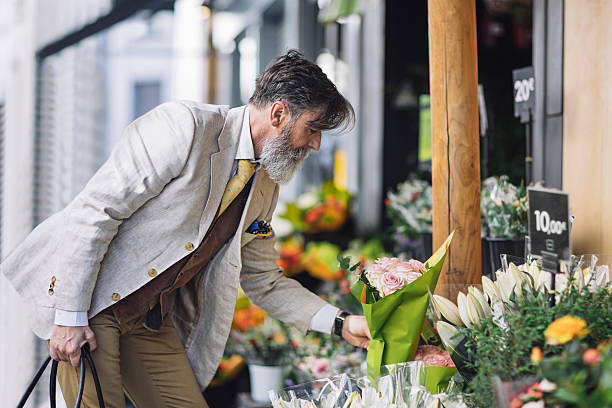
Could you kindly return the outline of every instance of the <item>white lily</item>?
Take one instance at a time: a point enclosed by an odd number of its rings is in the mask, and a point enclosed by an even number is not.
[[[438,321],[436,324],[436,328],[441,339],[445,346],[445,347],[449,348],[453,350],[456,348],[460,341],[460,339],[454,337],[458,332],[456,327],[446,322]]]
[[[496,272],[497,279],[496,284],[500,292],[502,301],[510,304],[510,297],[514,290],[515,285],[515,281],[509,273],[506,273],[499,271]]]
[[[484,316],[487,316],[491,314],[491,309],[484,295],[478,288],[474,287],[469,287],[468,290],[476,299],[479,303],[484,314]]]
[[[456,326],[464,326],[460,316],[458,307],[454,303],[448,299],[442,296],[438,295],[433,295],[433,303],[435,308],[440,312],[443,317]]]
[[[528,279],[518,268],[514,263],[509,263],[509,272],[515,284],[514,291],[521,300],[523,296],[523,282]]]
[[[501,301],[501,295],[500,291],[498,287],[491,279],[486,276],[482,276],[482,281],[483,289],[492,305],[497,302]]]
[[[459,291],[457,299],[457,304],[459,312],[460,317],[466,327],[473,328],[472,319],[471,321],[470,315],[468,311],[468,303],[467,298],[465,294]]]
[[[537,262],[538,261],[533,260],[529,266],[528,272],[531,276],[533,278],[534,284],[534,288],[537,290],[541,289],[540,288],[542,283],[540,279],[541,271],[541,270]]]
[[[468,313],[472,323],[475,325],[479,324],[481,318],[484,317],[484,312],[479,302],[472,293],[468,293],[467,298],[467,307]]]

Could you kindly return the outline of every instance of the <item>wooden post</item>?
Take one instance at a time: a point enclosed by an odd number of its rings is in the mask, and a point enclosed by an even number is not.
[[[432,145],[433,150],[432,169],[433,199],[433,240],[434,250],[439,247],[454,228],[460,227],[453,240],[436,292],[455,301],[458,290],[463,290],[465,284],[481,284],[480,172],[478,124],[476,22],[474,0],[428,0]]]

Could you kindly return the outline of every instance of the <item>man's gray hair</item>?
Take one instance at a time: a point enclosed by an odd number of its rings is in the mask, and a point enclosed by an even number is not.
[[[290,116],[295,119],[304,113],[314,111],[320,113],[316,118],[308,122],[309,126],[317,130],[325,130],[338,129],[343,130],[353,127],[355,120],[355,114],[351,105],[339,92],[336,87],[323,72],[320,67],[304,58],[302,54],[295,50],[289,50],[288,52],[269,65],[263,73],[256,79],[256,88],[249,102],[259,108],[264,108],[277,101],[283,101],[288,107]]]

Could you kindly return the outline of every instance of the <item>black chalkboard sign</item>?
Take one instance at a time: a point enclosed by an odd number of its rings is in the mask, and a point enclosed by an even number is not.
[[[555,189],[533,188],[528,188],[529,210],[529,231],[532,255],[550,258],[555,258],[559,261],[569,261],[571,256],[570,239],[569,200],[567,194]]]
[[[534,70],[532,66],[513,70],[514,105],[514,116],[519,117],[524,116],[526,111],[528,115],[529,110],[533,111],[535,108],[535,87]]]

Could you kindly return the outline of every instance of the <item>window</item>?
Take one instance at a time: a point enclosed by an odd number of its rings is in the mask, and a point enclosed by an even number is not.
[[[158,80],[154,80],[150,81],[139,81],[134,84],[134,99],[133,119],[134,119],[142,115],[161,103],[161,82]]]

